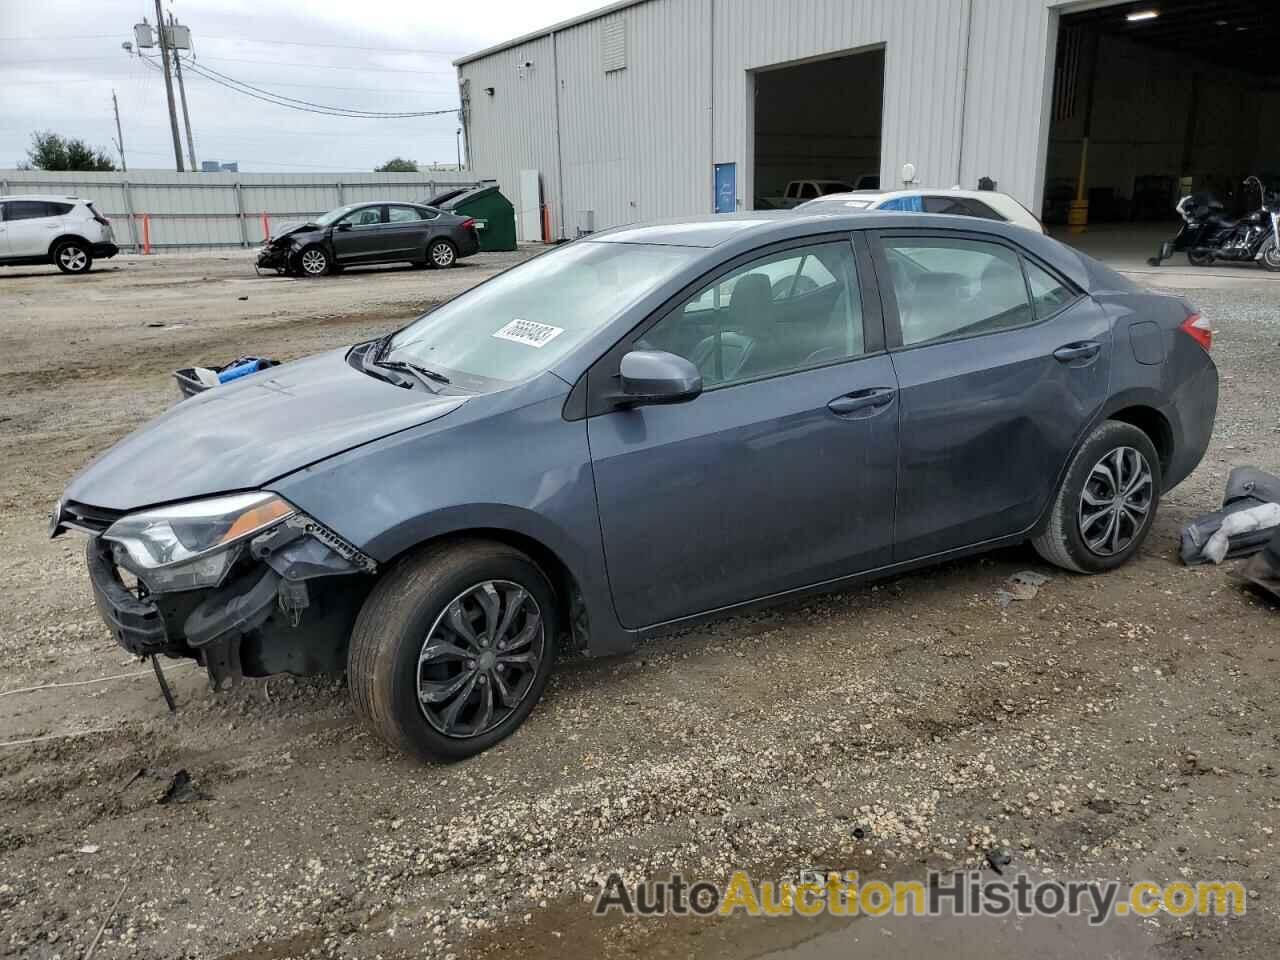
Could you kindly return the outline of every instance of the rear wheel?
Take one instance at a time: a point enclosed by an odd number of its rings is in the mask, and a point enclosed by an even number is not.
[[[539,568],[524,554],[499,542],[473,541],[440,544],[407,558],[376,586],[356,619],[349,654],[349,683],[356,712],[390,744],[422,760],[458,760],[486,750],[519,728],[543,693],[553,664],[559,625],[552,589]]]
[[[429,245],[427,260],[433,268],[446,268],[452,266],[457,258],[457,250],[449,240],[439,239],[434,241]]]
[[[331,269],[331,259],[322,247],[315,245],[303,248],[298,258],[298,265],[301,275],[305,277],[318,277],[329,273]]]
[[[88,246],[81,241],[73,240],[60,242],[53,252],[53,259],[60,271],[70,274],[78,274],[87,273],[92,267],[92,257]]]
[[[1083,573],[1100,573],[1119,567],[1137,553],[1150,530],[1158,507],[1162,482],[1160,462],[1152,442],[1144,432],[1131,424],[1108,420],[1093,431],[1072,460],[1055,499],[1046,529],[1031,542],[1039,554],[1046,560],[1066,569]]]

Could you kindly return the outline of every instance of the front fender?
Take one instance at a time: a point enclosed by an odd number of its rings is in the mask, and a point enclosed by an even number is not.
[[[605,653],[628,649],[632,639],[617,621],[607,580],[585,421],[566,422],[560,413],[569,386],[549,373],[539,379],[504,393],[472,398],[451,415],[449,426],[426,424],[349,451],[275,481],[270,488],[383,564],[431,538],[471,531],[506,531],[535,541],[562,562],[580,587],[591,625],[590,653]]]

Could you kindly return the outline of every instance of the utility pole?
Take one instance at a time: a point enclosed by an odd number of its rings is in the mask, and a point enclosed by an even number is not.
[[[462,128],[457,128],[455,137],[457,153],[457,168],[460,172],[462,169],[461,146],[461,139]]]
[[[164,18],[160,0],[155,0],[155,6],[164,77],[165,82],[169,115],[171,131],[175,155],[176,172],[183,172],[184,169],[174,95],[168,46],[165,40]]]
[[[174,40],[174,16],[170,14],[169,21],[168,42],[173,45],[173,56],[184,121],[190,168],[194,173],[198,168],[193,143],[193,139],[180,63],[181,63],[180,52]],[[162,45],[165,43],[165,38],[162,31]]]
[[[113,107],[117,132],[116,145],[121,161],[122,172],[127,172],[127,162],[125,156],[120,118],[116,93],[113,88],[112,95]]]

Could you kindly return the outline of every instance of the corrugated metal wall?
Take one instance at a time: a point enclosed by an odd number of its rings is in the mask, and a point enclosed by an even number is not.
[[[704,210],[710,193],[711,161],[706,101],[710,73],[706,55],[710,5],[679,0],[654,0],[557,35],[566,235],[575,236],[578,210],[593,210],[597,228],[666,216],[676,211]],[[626,68],[605,73],[603,56],[605,23],[625,18]]]
[[[557,223],[560,196],[556,142],[556,93],[552,37],[545,37],[495,54],[469,65],[459,78],[467,83],[467,135],[469,167],[484,171],[504,184],[512,184],[508,197],[516,208],[517,224],[521,224],[525,199],[519,195],[519,172],[526,168],[540,171],[543,197]],[[534,241],[540,236],[525,236],[521,229],[519,239]]]
[[[740,204],[751,207],[754,146],[752,96],[755,72],[811,59],[883,47],[885,54],[881,179],[886,185],[898,182],[903,163],[915,163],[919,185],[946,187],[988,176],[1032,210],[1040,208],[1057,11],[1094,0],[693,0],[650,0],[607,10],[602,15],[459,64],[459,79],[470,84],[469,142],[472,167],[508,183],[521,168],[541,170],[555,236],[574,236],[577,210],[594,210],[596,228],[653,217],[710,212],[713,198],[713,163],[736,163]],[[605,74],[600,44],[604,21],[618,18],[626,21],[626,68]]]
[[[469,185],[476,181],[468,172],[291,174],[183,173],[160,171],[138,171],[106,173],[0,170],[0,195],[17,194],[75,195],[93,201],[97,209],[113,221],[117,242],[124,246],[140,244],[143,238],[142,215],[148,215],[150,240],[153,249],[256,245],[264,239],[263,213],[271,225],[308,218],[347,203],[380,199],[421,201],[453,185]]]

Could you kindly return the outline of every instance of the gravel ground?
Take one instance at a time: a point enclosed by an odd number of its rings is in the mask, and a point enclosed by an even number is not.
[[[637,880],[678,870],[715,879],[740,866],[774,875],[817,864],[883,877],[921,878],[926,866],[978,865],[990,845],[1011,847],[1020,866],[1065,879],[1241,880],[1251,892],[1245,919],[1149,920],[1139,934],[1158,956],[1272,957],[1280,935],[1275,837],[1280,763],[1277,609],[1234,585],[1228,567],[1185,569],[1174,561],[1177,527],[1218,502],[1230,466],[1246,462],[1280,472],[1280,409],[1274,398],[1280,347],[1280,285],[1261,277],[1160,276],[1215,318],[1222,393],[1216,437],[1202,466],[1163,503],[1155,530],[1137,561],[1104,578],[1075,577],[1045,566],[1029,548],[1008,550],[664,638],[623,659],[562,661],[543,702],[517,736],[458,766],[413,766],[356,725],[341,679],[251,681],[216,696],[189,665],[168,668],[181,709],[168,716],[152,678],[113,645],[93,610],[76,539],[45,540],[45,514],[70,475],[93,454],[175,400],[171,369],[250,352],[288,358],[376,334],[505,266],[521,255],[482,255],[445,274],[385,269],[310,282],[254,277],[247,256],[122,258],[79,280],[38,269],[0,272],[0,530],[8,547],[0,566],[0,956],[79,959],[105,924],[94,958],[468,957],[518,950],[522,957],[755,956],[803,942],[832,921],[592,920],[586,900],[613,869]],[[1011,574],[1028,568],[1051,576],[1033,599],[1001,607],[995,596]],[[196,788],[182,803],[156,803],[176,769],[188,770]]]

